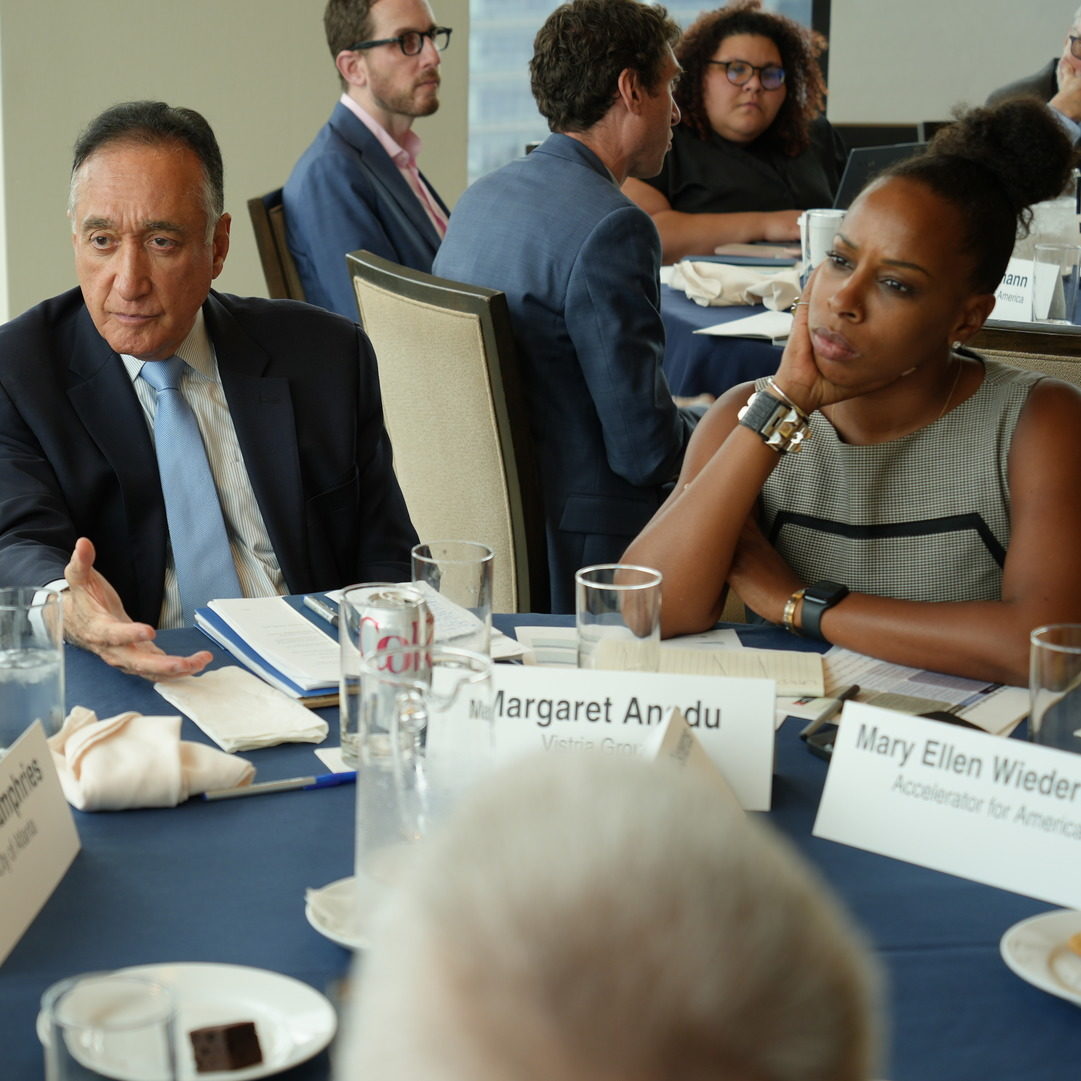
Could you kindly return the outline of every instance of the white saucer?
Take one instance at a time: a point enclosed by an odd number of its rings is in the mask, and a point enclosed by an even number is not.
[[[145,976],[170,988],[176,997],[178,1016],[178,1081],[209,1081],[227,1078],[231,1081],[252,1081],[282,1072],[311,1058],[329,1044],[337,1028],[337,1016],[329,1001],[307,984],[275,972],[243,966],[206,963],[177,963],[136,966],[119,971]],[[187,1032],[201,1027],[247,1020],[254,1021],[264,1059],[260,1064],[237,1070],[199,1074],[196,1070]],[[131,1072],[102,1068],[100,1064],[86,1063],[118,1081],[147,1081],[145,1072],[133,1066]],[[48,1034],[43,1014],[39,1014],[37,1024],[38,1037],[44,1043]]]
[[[321,888],[306,890],[305,915],[310,925],[321,934],[344,948],[355,950],[367,949],[370,944],[372,918],[379,903],[381,891],[376,884],[368,879],[362,897],[357,897],[356,879],[352,876],[331,883]]]
[[[1014,925],[1005,932],[1000,942],[1000,952],[1006,964],[1015,974],[1041,990],[1081,1005],[1081,957],[1066,944],[1070,936],[1081,931],[1081,912],[1073,910],[1056,910],[1029,918]]]

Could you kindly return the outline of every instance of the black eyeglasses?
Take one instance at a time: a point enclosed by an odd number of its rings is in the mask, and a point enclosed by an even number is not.
[[[437,51],[442,52],[447,48],[452,32],[451,28],[441,27],[434,27],[426,31],[408,31],[396,37],[369,41],[357,43],[351,46],[349,51],[358,51],[373,48],[378,46],[396,44],[404,55],[409,56],[417,55],[423,50],[425,39],[431,39]]]
[[[779,88],[785,83],[785,72],[783,67],[772,64],[757,66],[741,60],[727,61],[710,60],[706,62],[724,68],[728,81],[734,85],[741,86],[747,83],[757,71],[759,75],[760,82],[764,90],[774,90]]]
[[[1070,52],[1075,59],[1081,60],[1081,37],[1072,35],[1068,35],[1068,39],[1070,44]]]

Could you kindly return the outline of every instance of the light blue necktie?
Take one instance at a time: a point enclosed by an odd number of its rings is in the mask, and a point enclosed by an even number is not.
[[[225,528],[218,495],[194,413],[179,388],[185,362],[175,356],[163,361],[147,361],[139,374],[156,392],[154,433],[160,478],[165,502],[170,537],[186,627],[194,624],[194,609],[215,598],[242,596]]]

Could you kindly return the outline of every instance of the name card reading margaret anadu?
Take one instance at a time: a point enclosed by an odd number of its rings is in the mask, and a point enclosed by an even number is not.
[[[40,722],[35,722],[0,758],[0,965],[4,961],[30,925],[68,869],[80,846],[71,812],[62,792],[54,763]]]
[[[1067,907],[1081,908],[1081,756],[858,703],[846,705],[813,832],[818,836]]]
[[[711,759],[724,775],[744,810],[768,810],[770,806],[774,750],[774,682],[770,680],[595,670],[559,670],[499,665],[494,671],[494,739],[497,758],[508,759],[533,750],[559,751],[584,750],[642,755],[655,754],[650,743],[655,732],[676,707]]]

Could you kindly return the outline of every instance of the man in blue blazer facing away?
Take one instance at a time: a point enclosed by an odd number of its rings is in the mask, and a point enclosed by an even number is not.
[[[440,276],[505,291],[522,360],[545,501],[553,612],[574,610],[574,571],[583,565],[615,561],[660,504],[680,465],[695,417],[676,408],[663,373],[664,333],[659,308],[660,241],[651,219],[619,191],[626,177],[648,178],[659,173],[679,113],[671,94],[679,69],[671,50],[679,32],[663,8],[630,0],[574,0],[553,12],[537,35],[530,67],[533,95],[553,134],[536,150],[474,183],[459,201],[433,269]]]
[[[448,209],[416,166],[422,142],[411,129],[415,118],[433,114],[438,108],[440,52],[448,46],[451,30],[436,25],[427,0],[329,0],[324,11],[325,32],[343,92],[329,119],[297,163],[282,192],[288,240],[308,301],[356,320],[357,306],[345,260],[345,253],[363,248],[408,267],[428,272],[447,225]]]

